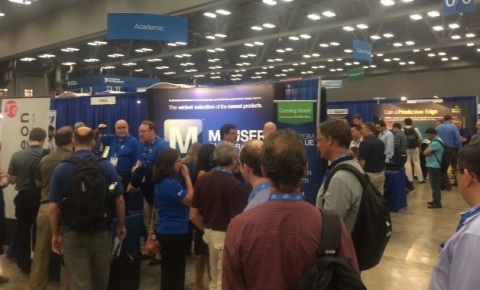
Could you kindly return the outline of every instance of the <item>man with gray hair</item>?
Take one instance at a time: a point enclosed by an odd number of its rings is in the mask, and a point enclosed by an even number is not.
[[[219,143],[214,152],[214,161],[217,167],[199,177],[195,184],[194,195],[190,212],[190,220],[196,227],[204,232],[203,240],[209,245],[211,273],[210,290],[221,290],[222,274],[222,265],[223,247],[226,231],[231,219],[243,211],[246,204],[246,200],[242,184],[234,177],[233,172],[238,162],[238,150],[234,144],[228,141],[224,141]]]

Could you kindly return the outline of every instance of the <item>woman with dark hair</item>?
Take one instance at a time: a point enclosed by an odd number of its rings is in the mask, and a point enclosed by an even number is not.
[[[188,244],[188,216],[193,194],[193,187],[187,166],[183,164],[178,151],[168,148],[163,150],[157,158],[153,170],[153,177],[155,184],[155,201],[158,215],[156,228],[157,239],[160,245],[162,259],[161,276],[161,290],[171,290],[184,289],[185,279],[185,270],[187,254],[185,250]],[[181,182],[177,179],[179,171],[185,180],[186,189],[183,187]]]
[[[204,281],[203,281],[205,269],[209,272],[207,272],[210,277],[210,272],[209,253],[208,246],[203,240],[203,234],[204,232],[196,228],[195,227],[194,246],[194,252],[196,256],[196,260],[195,271],[196,275],[195,286],[195,290],[205,290]],[[215,167],[213,160],[213,153],[215,149],[215,145],[211,144],[204,144],[200,149],[198,153],[198,157],[196,166],[197,170],[194,177],[194,182],[202,175],[211,170]]]

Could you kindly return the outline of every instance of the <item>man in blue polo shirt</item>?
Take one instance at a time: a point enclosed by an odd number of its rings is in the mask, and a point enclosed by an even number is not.
[[[441,143],[442,141],[441,137],[437,136],[437,131],[433,128],[428,128],[425,132],[427,139],[431,141],[428,146],[423,153],[426,157],[426,165],[428,172],[430,183],[432,190],[432,194],[433,200],[430,202],[428,202],[428,208],[442,208],[441,199],[441,182],[442,176],[441,165],[442,155],[446,153]]]
[[[139,141],[142,143],[140,147],[139,156],[135,166],[131,169],[135,176],[136,175],[135,171],[139,171],[143,172],[142,182],[143,184],[140,188],[144,196],[144,222],[147,229],[149,228],[154,202],[154,183],[151,177],[152,175],[152,169],[157,157],[164,149],[169,148],[169,144],[168,142],[156,135],[156,126],[151,120],[143,120],[139,128]],[[159,255],[156,260],[151,261],[148,265],[160,265]],[[130,192],[134,190],[134,186],[130,183],[127,188],[127,191]]]
[[[131,170],[139,159],[140,149],[140,144],[138,140],[129,134],[129,126],[127,122],[121,119],[115,123],[115,134],[101,134],[107,126],[104,124],[99,124],[95,132],[95,141],[99,137],[104,146],[110,146],[106,157],[109,162],[113,165],[121,178],[123,187],[126,189],[131,180]],[[133,200],[124,195],[124,199],[126,204],[126,209],[131,210],[135,209],[134,207]]]
[[[457,127],[452,124],[452,117],[449,115],[444,116],[444,120],[443,124],[439,125],[435,128],[438,135],[442,140],[444,142],[453,172],[454,177],[455,175],[456,166],[457,158],[457,152],[461,149],[462,145],[460,133]],[[445,190],[450,191],[452,186],[448,177],[445,171],[442,178],[442,186]]]
[[[72,172],[76,165],[69,162],[63,162],[56,167],[51,184],[49,211],[50,223],[52,230],[52,247],[54,252],[63,256],[68,270],[69,288],[74,289],[107,289],[110,265],[112,238],[109,224],[105,224],[104,229],[93,232],[82,232],[70,228],[68,224],[63,225],[63,233],[60,229],[59,222],[60,217],[59,204],[68,194]],[[116,184],[112,190],[115,197],[117,224],[117,236],[122,239],[126,236],[123,194],[123,188],[114,167],[108,161],[104,160],[98,164],[105,175],[107,184]],[[75,151],[73,156],[87,161],[95,156],[91,150],[93,144],[94,134],[93,130],[87,127],[80,127],[74,133],[74,143]]]

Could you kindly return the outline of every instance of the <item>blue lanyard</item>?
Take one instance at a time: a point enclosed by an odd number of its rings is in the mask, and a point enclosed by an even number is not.
[[[144,144],[143,150],[143,154],[144,164],[148,164],[148,157],[151,153],[152,151],[152,147],[155,143],[156,142],[158,137],[155,137],[154,141],[149,145]]]
[[[340,156],[333,161],[332,160],[331,165],[334,165],[334,163],[343,158],[350,157],[351,157],[350,153],[345,153],[347,154],[344,154]],[[329,166],[325,172],[325,173],[322,180],[322,185],[325,182],[329,174],[331,166]]]
[[[219,172],[225,173],[233,175],[232,171],[224,168],[216,167],[212,170]]]
[[[286,201],[290,200],[295,201],[304,201],[304,199],[301,195],[297,194],[289,193],[279,193],[277,194],[272,194],[270,195],[268,200],[277,200]]]
[[[256,195],[259,192],[270,187],[270,185],[268,181],[264,181],[252,191],[251,195],[251,199],[253,199]]]
[[[477,206],[462,214],[461,213],[461,218],[460,220],[457,228],[457,232],[465,225],[467,221],[469,221],[473,218],[474,218],[480,214],[480,205],[477,205]]]

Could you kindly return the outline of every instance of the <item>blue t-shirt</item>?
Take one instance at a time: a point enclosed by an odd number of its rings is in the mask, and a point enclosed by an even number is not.
[[[148,145],[143,143],[140,147],[139,155],[139,159],[138,160],[142,162],[140,163],[143,165],[149,164],[154,165],[156,159],[159,154],[165,149],[170,147],[168,142],[157,136],[152,143]]]
[[[108,153],[107,160],[113,164],[112,158],[118,158],[116,168],[117,172],[130,172],[133,167],[139,158],[140,149],[141,145],[137,139],[130,135],[128,135],[125,139],[121,140],[116,134],[101,135],[101,142],[106,146],[110,146],[109,155]]]
[[[430,148],[434,151],[428,156],[426,156],[426,167],[429,168],[435,168],[439,169],[441,168],[441,164],[442,156],[444,151],[443,147],[440,143],[435,141],[436,140],[442,141],[442,139],[441,138],[437,136],[436,138],[432,140],[428,146]]]
[[[189,207],[188,207],[182,203],[187,194],[187,190],[180,184],[178,180],[170,178],[166,178],[155,184],[155,200],[157,207],[158,213],[156,229],[157,232],[163,234],[188,234]]]
[[[70,177],[75,166],[76,165],[70,162],[62,162],[55,169],[51,183],[51,190],[49,196],[49,200],[53,203],[60,203],[63,198],[66,197],[69,190],[68,185],[69,187]],[[110,183],[116,182],[117,184],[113,192],[114,196],[118,196],[122,195],[124,190],[121,182],[120,178],[112,165],[106,160],[100,162],[101,169],[105,173],[107,184],[112,184]],[[85,150],[73,152],[73,157],[78,157],[83,160],[87,160],[92,158],[94,156],[93,152]]]
[[[436,127],[437,134],[443,141],[446,147],[454,148],[455,149],[459,150],[462,146],[460,133],[457,127],[449,123],[445,123]]]

